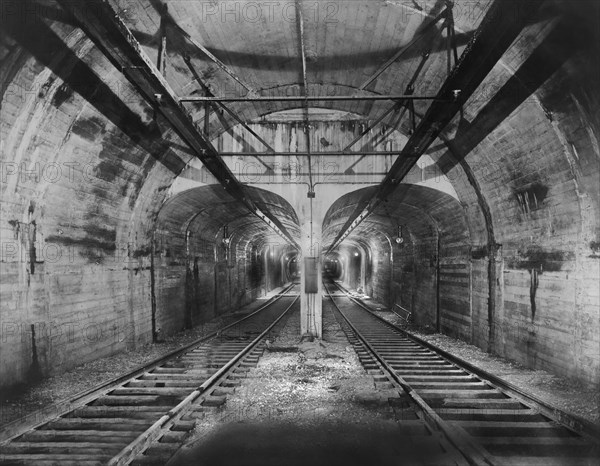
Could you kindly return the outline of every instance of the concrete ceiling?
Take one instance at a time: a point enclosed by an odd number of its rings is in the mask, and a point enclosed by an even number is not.
[[[343,2],[297,2],[303,18],[303,34],[299,32],[295,2],[269,2],[262,4],[250,1],[230,2],[173,2],[162,0],[112,0],[116,8],[150,57],[157,61],[161,38],[160,29],[161,19],[175,26],[167,27],[167,79],[179,96],[202,95],[203,91],[195,81],[183,59],[188,54],[202,79],[218,96],[244,96],[248,91],[187,40],[182,30],[222,61],[246,84],[261,95],[276,96],[301,95],[303,83],[300,36],[304,41],[307,69],[308,94],[313,95],[351,95],[392,55],[418,35],[425,24],[439,14],[445,7],[445,0],[430,0],[420,3],[358,0]],[[424,52],[430,49],[432,53],[415,88],[415,94],[436,95],[446,75],[446,52],[445,39],[439,28],[434,28],[364,90],[365,94],[402,94]],[[486,0],[456,6],[457,45],[460,53],[477,27],[490,2]],[[299,107],[301,103],[269,103],[236,103],[230,105],[245,121],[292,107]],[[388,106],[388,102],[324,102],[313,104],[371,117]],[[223,124],[235,124],[228,115],[211,120],[211,131],[223,131]],[[199,120],[203,118],[202,105],[186,103]],[[417,110],[425,110],[428,102],[417,104]]]

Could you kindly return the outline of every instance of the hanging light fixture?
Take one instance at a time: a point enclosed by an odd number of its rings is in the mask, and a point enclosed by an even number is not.
[[[231,240],[231,238],[228,233],[228,225],[225,225],[223,228],[223,234],[222,243],[225,248],[229,248]]]
[[[404,239],[402,235],[402,226],[398,224],[398,228],[397,237],[395,238],[395,242],[398,244],[402,244],[404,241]]]

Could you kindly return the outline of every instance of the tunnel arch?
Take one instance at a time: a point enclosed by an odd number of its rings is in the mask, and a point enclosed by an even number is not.
[[[460,203],[448,194],[425,187],[405,184],[400,186],[391,198],[371,216],[366,218],[348,238],[348,244],[356,244],[360,241],[367,243],[372,255],[374,284],[373,297],[391,307],[398,305],[412,310],[416,322],[436,328],[446,327],[444,332],[471,339],[471,324],[465,325],[463,314],[466,306],[469,319],[471,319],[470,296],[465,296],[463,287],[454,290],[451,281],[446,282],[447,277],[459,275],[469,290],[471,286],[470,272],[465,273],[465,268],[470,262],[470,236],[467,217]],[[340,198],[331,207],[324,223],[325,234],[332,238],[344,217],[344,209],[352,209],[365,193],[375,188],[363,188]],[[402,225],[404,243],[399,245],[392,241],[397,235],[396,225]],[[440,302],[440,282],[444,296],[444,302]],[[408,292],[398,287],[402,285],[409,288]],[[338,247],[343,250],[344,242]]]

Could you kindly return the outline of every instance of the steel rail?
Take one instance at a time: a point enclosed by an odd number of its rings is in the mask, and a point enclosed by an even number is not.
[[[364,336],[348,318],[339,307],[335,301],[334,296],[327,291],[329,297],[339,313],[361,342],[371,353],[390,378],[398,384],[401,388],[417,405],[422,410],[425,415],[444,435],[450,443],[464,455],[469,464],[474,465],[494,465],[493,459],[489,453],[484,450],[481,446],[475,443],[462,431],[453,427],[439,416],[435,411],[411,386],[406,380],[397,374],[395,370]]]
[[[265,303],[254,311],[240,319],[216,330],[188,344],[183,347],[151,361],[123,375],[118,376],[106,382],[77,394],[67,400],[61,401],[47,408],[31,413],[24,418],[14,420],[0,429],[0,446],[3,446],[28,431],[33,430],[58,417],[75,410],[87,404],[116,387],[159,366],[169,360],[184,354],[215,337],[224,331],[239,324],[271,306],[285,296],[296,285],[292,283],[278,294],[272,297]]]
[[[334,284],[345,293],[347,297],[379,321],[402,334],[415,343],[421,345],[469,373],[486,381],[496,388],[532,409],[536,410],[557,423],[577,434],[600,445],[600,426],[566,412],[546,402],[516,386],[432,344],[389,322],[378,315],[360,300],[349,295],[348,291],[337,283]]]
[[[118,466],[127,465],[146,449],[177,421],[191,409],[193,404],[201,401],[201,397],[208,389],[213,387],[216,383],[222,379],[249,353],[260,343],[283,318],[290,310],[299,299],[299,294],[273,323],[272,323],[259,335],[241,351],[185,398],[176,406],[170,410],[145,431],[110,460],[108,466]]]

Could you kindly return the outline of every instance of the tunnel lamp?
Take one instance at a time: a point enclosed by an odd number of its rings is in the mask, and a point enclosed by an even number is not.
[[[355,252],[354,255],[356,257],[358,257],[360,255],[359,252]]]
[[[225,248],[228,248],[230,244],[231,238],[228,233],[228,227],[226,224],[223,229],[223,234],[222,243]]]
[[[398,233],[396,239],[395,237],[395,241],[397,244],[401,244],[405,241],[404,240],[402,236],[402,226],[400,225],[398,225]]]

